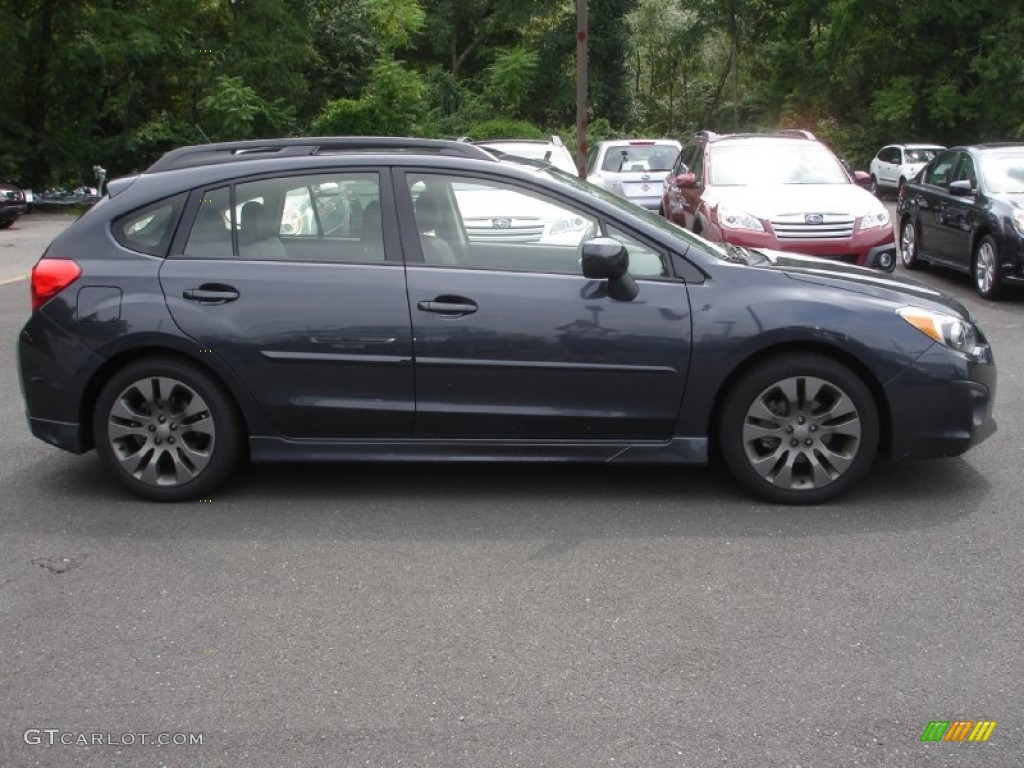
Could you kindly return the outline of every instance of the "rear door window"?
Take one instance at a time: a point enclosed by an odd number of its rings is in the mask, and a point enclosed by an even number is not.
[[[262,179],[205,191],[182,253],[187,258],[323,262],[384,262],[385,256],[379,177],[376,172],[338,172]]]

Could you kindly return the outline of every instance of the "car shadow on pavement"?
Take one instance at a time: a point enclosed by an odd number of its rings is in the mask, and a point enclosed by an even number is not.
[[[700,468],[551,464],[421,464],[259,465],[241,468],[210,500],[161,505],[134,498],[108,477],[94,455],[57,461],[46,455],[33,470],[5,480],[8,493],[23,500],[18,510],[5,513],[5,530],[95,536],[145,536],[162,539],[265,537],[279,538],[466,539],[542,538],[568,541],[618,537],[791,537],[921,529],[953,523],[980,511],[990,490],[988,480],[963,458],[893,464],[879,460],[858,488],[826,506],[780,506],[750,498],[723,473]]]

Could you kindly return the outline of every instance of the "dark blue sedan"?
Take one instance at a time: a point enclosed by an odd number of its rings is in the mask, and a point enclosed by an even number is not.
[[[987,299],[997,299],[1005,286],[1024,286],[1024,143],[955,147],[938,155],[901,189],[898,206],[901,258],[905,267],[915,270],[928,262],[971,274],[978,294]]]

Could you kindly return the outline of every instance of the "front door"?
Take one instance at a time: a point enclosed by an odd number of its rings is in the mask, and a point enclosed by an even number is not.
[[[417,437],[451,439],[663,440],[669,438],[677,418],[686,378],[690,343],[690,317],[686,285],[667,276],[666,256],[565,202],[499,181],[482,178],[409,173],[395,188],[410,190],[410,197],[398,200],[418,223],[407,252],[422,250],[423,258],[407,267],[417,378]],[[579,262],[581,241],[598,233],[599,227],[628,243],[641,291],[632,302],[610,298],[605,282],[583,278]]]

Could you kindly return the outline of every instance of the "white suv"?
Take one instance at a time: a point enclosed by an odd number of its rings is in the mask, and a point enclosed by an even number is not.
[[[899,190],[906,181],[914,177],[922,167],[940,152],[944,150],[945,146],[930,144],[899,144],[884,146],[870,162],[870,191],[877,196],[883,189]]]
[[[600,141],[591,148],[587,156],[587,181],[604,188],[650,210],[658,211],[661,204],[665,177],[672,167],[681,149],[680,142],[672,140],[633,139]]]

